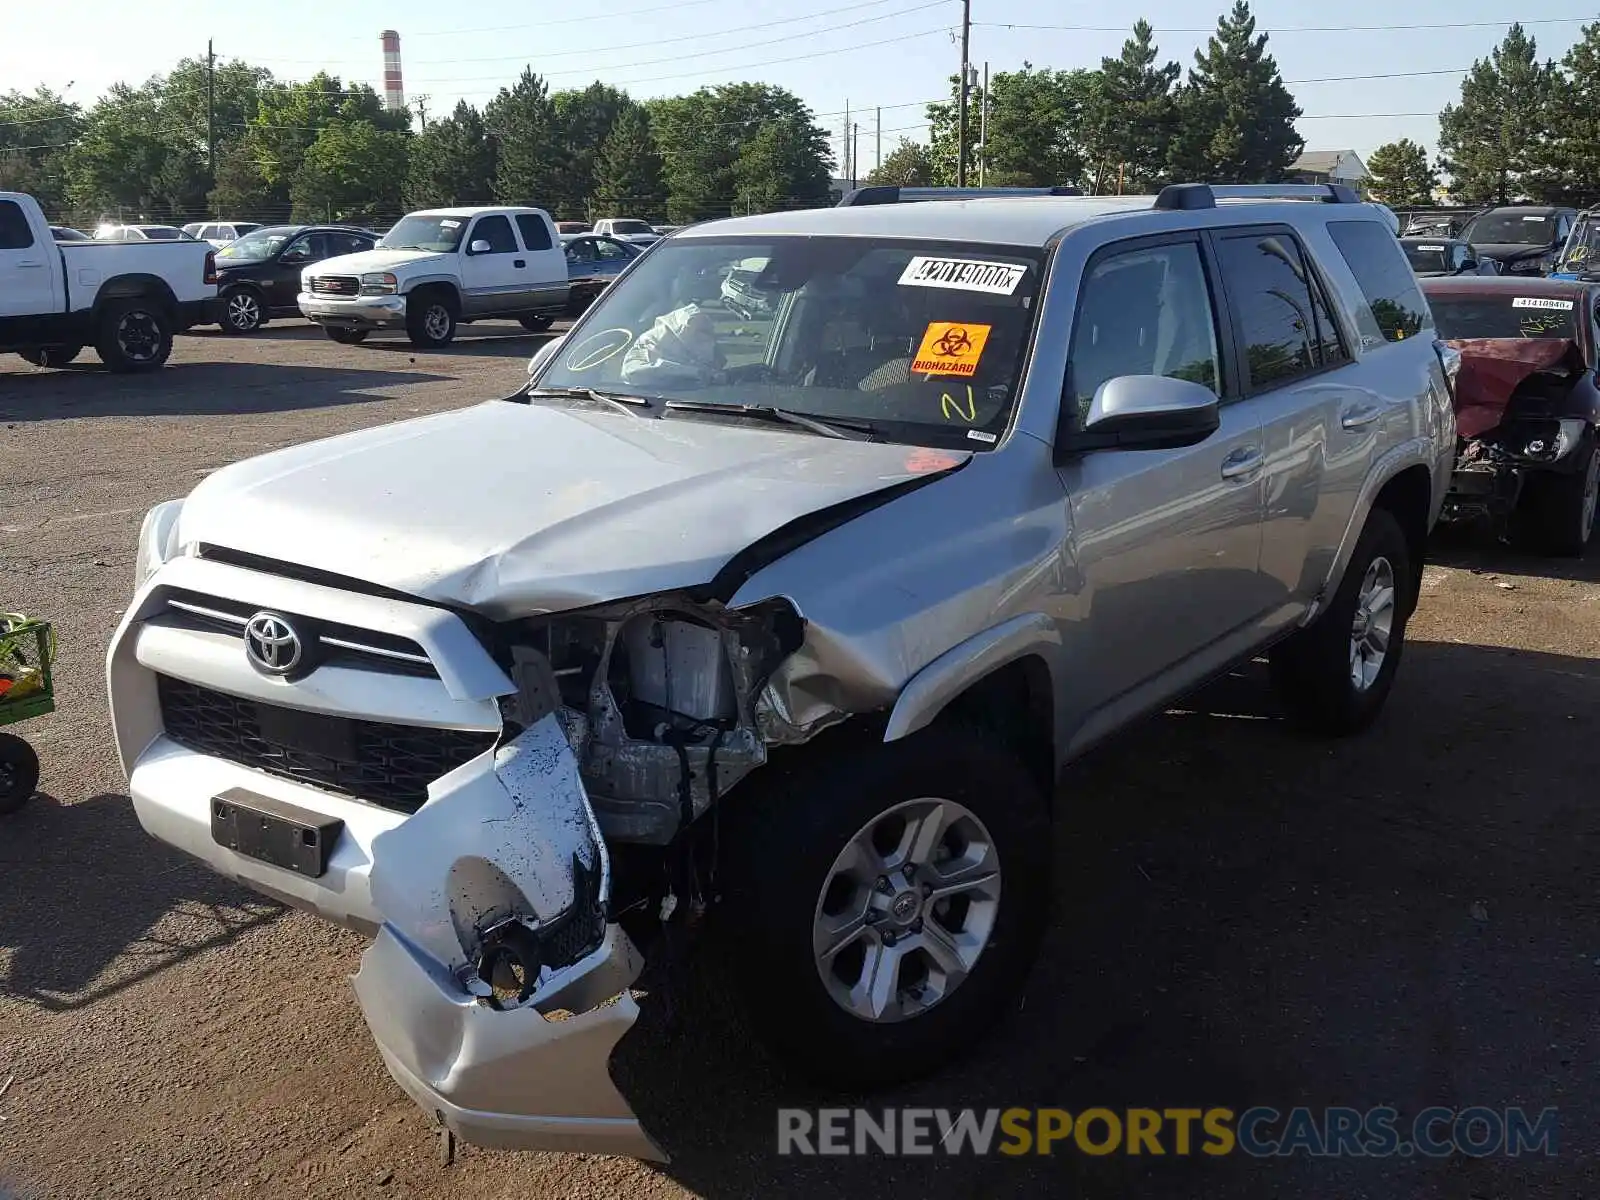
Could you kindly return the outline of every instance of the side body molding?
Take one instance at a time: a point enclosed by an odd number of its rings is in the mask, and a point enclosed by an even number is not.
[[[895,741],[915,733],[930,724],[947,705],[971,685],[1000,667],[1034,653],[1041,654],[1054,674],[1061,647],[1061,637],[1053,622],[1044,613],[1023,613],[971,637],[928,663],[906,683],[892,711],[884,735],[884,742]]]

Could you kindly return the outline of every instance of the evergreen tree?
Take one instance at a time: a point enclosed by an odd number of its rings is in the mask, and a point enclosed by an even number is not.
[[[565,159],[557,136],[555,111],[546,82],[529,68],[525,68],[513,88],[502,88],[483,113],[486,129],[498,143],[494,187],[496,198],[504,203],[551,206],[557,197]]]
[[[1550,133],[1540,156],[1543,167],[1536,184],[1544,200],[1589,206],[1600,197],[1600,23],[1583,27],[1580,37],[1563,59],[1563,71],[1553,77],[1545,124]]]
[[[1176,93],[1176,132],[1169,155],[1169,174],[1180,180],[1230,183],[1280,181],[1305,146],[1293,123],[1302,114],[1283,82],[1273,57],[1267,53],[1267,34],[1256,35],[1256,21],[1246,0],[1237,0],[1230,14],[1219,18],[1217,30],[1203,51],[1197,51],[1186,83]]]
[[[1099,78],[1085,117],[1095,194],[1117,189],[1135,194],[1156,189],[1167,177],[1168,159],[1178,118],[1174,90],[1182,70],[1176,61],[1158,65],[1159,52],[1154,42],[1154,30],[1142,19],[1133,26],[1133,36],[1124,43],[1119,57],[1102,59]]]
[[[666,212],[666,190],[663,178],[662,161],[645,110],[637,105],[629,105],[617,117],[594,160],[593,210],[597,217],[635,216],[644,219],[658,218]]]
[[[1437,175],[1430,166],[1425,148],[1407,138],[1380,147],[1372,153],[1366,164],[1370,175],[1369,190],[1374,198],[1391,207],[1426,205],[1432,203],[1433,190],[1437,185]]]
[[[558,141],[564,152],[554,193],[546,206],[559,216],[581,218],[587,217],[590,200],[595,194],[598,157],[605,142],[620,117],[637,105],[625,92],[596,81],[586,88],[567,90],[551,95]]]
[[[451,115],[428,125],[413,139],[405,195],[406,207],[416,209],[456,204],[481,203],[492,200],[495,163],[494,147],[487,135],[482,118],[474,107],[464,100],[459,102]]]
[[[1487,60],[1476,60],[1461,85],[1460,103],[1447,106],[1440,114],[1441,165],[1452,175],[1451,191],[1462,202],[1506,204],[1517,198],[1538,198],[1552,188],[1551,151],[1547,135],[1560,86],[1552,63],[1538,63],[1536,41],[1515,23]],[[1561,112],[1562,123],[1573,117],[1593,119],[1593,115],[1566,111]]]
[[[866,177],[865,183],[869,185],[931,186],[934,182],[933,166],[927,147],[902,136],[899,142],[883,159],[882,164]]]

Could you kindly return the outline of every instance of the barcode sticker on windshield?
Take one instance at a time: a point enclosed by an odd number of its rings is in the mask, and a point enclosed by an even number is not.
[[[1027,272],[1027,266],[986,261],[916,256],[911,258],[898,282],[903,286],[913,286],[982,292],[1001,295],[1012,295]]]
[[[1423,252],[1443,252],[1446,248],[1442,245],[1418,245],[1417,250]]]
[[[1571,310],[1575,307],[1574,301],[1548,298],[1538,298],[1518,297],[1513,300],[1512,308],[1522,308],[1556,310]]]
[[[1525,222],[1541,222],[1547,220],[1547,217],[1540,215],[1534,215],[1530,216],[1525,216],[1521,219]]]

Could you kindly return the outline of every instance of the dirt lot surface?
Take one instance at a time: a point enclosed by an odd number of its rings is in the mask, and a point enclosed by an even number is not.
[[[1311,742],[1285,730],[1260,679],[1247,670],[1103,748],[1067,774],[1059,806],[1055,919],[1024,1003],[975,1054],[938,1077],[872,1103],[936,1106],[1275,1106],[1559,1106],[1561,1139],[1554,1159],[1254,1160],[1239,1156],[891,1160],[781,1159],[774,1152],[775,1107],[835,1103],[783,1080],[751,1044],[713,981],[691,984],[682,1035],[665,1037],[651,1005],[614,1064],[640,1114],[674,1156],[671,1165],[465,1150],[445,1169],[423,1117],[385,1076],[348,991],[363,941],[242,892],[143,835],[126,800],[109,733],[101,662],[128,595],[137,525],[149,504],[185,493],[211,469],[274,447],[509,394],[538,341],[509,326],[475,326],[452,351],[421,355],[400,341],[340,348],[293,321],[249,340],[187,335],[164,372],[114,379],[97,368],[43,372],[0,358],[0,606],[53,616],[61,631],[60,713],[22,727],[44,757],[43,795],[0,828],[0,1085],[0,1178],[34,1196],[477,1197],[993,1196],[1572,1197],[1595,1194],[1600,910],[1595,885],[1600,715],[1600,553],[1577,565],[1522,558],[1465,538],[1437,547],[1396,693],[1378,728],[1346,744]]]

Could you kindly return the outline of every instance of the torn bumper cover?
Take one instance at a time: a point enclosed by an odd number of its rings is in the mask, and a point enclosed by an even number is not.
[[[621,928],[607,920],[611,868],[576,762],[559,721],[551,714],[502,746],[484,786],[452,792],[374,839],[370,887],[384,921],[353,982],[358,1001],[388,1071],[414,1101],[466,1142],[500,1148],[561,1150],[664,1159],[609,1078],[608,1056],[639,1015],[630,987],[643,961]]]

